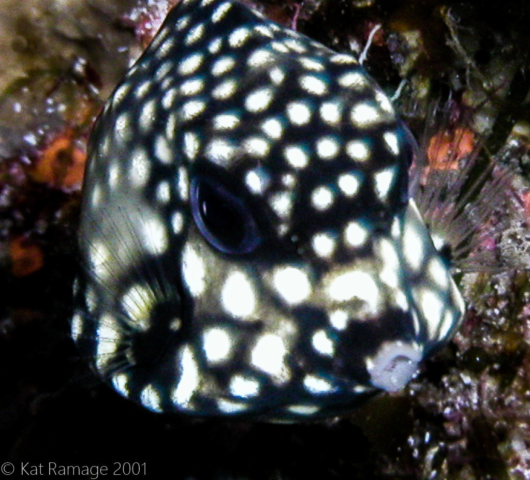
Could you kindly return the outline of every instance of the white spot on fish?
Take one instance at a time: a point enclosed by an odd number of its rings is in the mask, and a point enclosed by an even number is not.
[[[333,390],[333,386],[326,380],[317,376],[313,375],[306,375],[304,379],[303,383],[305,387],[310,393],[317,394],[321,394],[328,393]]]
[[[236,63],[233,57],[228,56],[222,57],[218,60],[216,60],[212,67],[211,71],[214,76],[220,76],[230,71],[235,67]]]
[[[133,186],[138,188],[146,185],[149,180],[151,169],[151,161],[148,156],[145,150],[141,147],[137,147],[131,154],[131,167],[129,171],[129,177],[131,182]]]
[[[272,195],[270,198],[270,207],[274,210],[276,214],[282,218],[286,218],[290,215],[292,207],[292,197],[290,193],[284,192],[283,192]]]
[[[203,24],[199,24],[191,29],[188,33],[185,38],[185,42],[184,43],[188,46],[192,45],[198,41],[203,37],[205,29]]]
[[[365,301],[370,311],[375,312],[379,301],[379,290],[376,283],[371,275],[367,272],[354,270],[334,276],[329,284],[328,292],[331,299],[341,302],[349,301],[356,299]]]
[[[181,108],[180,114],[182,119],[186,121],[190,121],[198,116],[203,113],[206,108],[206,103],[200,100],[190,100],[184,104]]]
[[[151,385],[147,385],[142,391],[140,395],[140,400],[143,405],[150,410],[156,412],[162,412],[161,405],[161,400],[160,395],[156,389]]]
[[[201,79],[194,78],[186,81],[181,84],[179,89],[181,94],[185,96],[191,96],[195,95],[199,93],[204,89],[205,85],[204,81]],[[167,102],[170,104],[166,107],[167,109],[171,105],[175,95],[171,95],[171,102]],[[177,93],[178,91],[175,89],[168,92],[173,92]]]
[[[217,86],[212,92],[212,97],[220,100],[224,100],[228,99],[234,95],[237,90],[237,84],[233,79],[228,79]]]
[[[217,23],[221,21],[224,18],[231,8],[231,4],[227,2],[224,2],[217,6],[212,16],[212,22]]]
[[[300,303],[307,299],[311,293],[311,286],[307,274],[301,269],[293,267],[280,267],[275,270],[273,278],[274,286],[279,295],[290,305],[295,305]]]
[[[193,160],[196,158],[199,151],[200,144],[199,137],[195,133],[191,132],[187,132],[184,136],[184,152],[189,160]]]
[[[374,177],[376,192],[381,202],[386,202],[389,192],[393,185],[395,177],[395,167],[389,167],[374,174]]]
[[[320,257],[325,258],[329,258],[334,253],[336,246],[336,242],[334,238],[330,235],[326,233],[319,233],[314,236],[312,240],[312,247],[315,253]]]
[[[332,190],[328,187],[324,186],[319,187],[315,188],[311,195],[311,202],[314,208],[320,211],[323,211],[329,209],[333,203],[334,197]]]
[[[191,401],[192,397],[199,385],[199,369],[192,349],[189,345],[185,345],[182,349],[179,357],[178,365],[180,373],[178,384],[173,393],[172,399],[176,406],[186,409],[191,409]]]
[[[249,317],[254,312],[256,304],[254,289],[251,282],[246,275],[241,272],[236,271],[236,272],[231,273],[225,281],[222,291],[222,302],[224,310],[228,313],[236,317],[245,318]]]
[[[285,344],[281,337],[273,334],[265,334],[259,338],[251,353],[251,363],[257,368],[269,374],[278,380],[285,380],[288,375],[288,371],[284,362],[287,351]]]
[[[399,148],[398,139],[396,134],[392,132],[385,132],[383,136],[385,142],[389,148],[391,152],[395,155],[399,155]]]
[[[368,87],[368,83],[365,75],[359,72],[349,72],[344,74],[339,77],[338,82],[342,87],[351,88],[359,91],[363,90]]]
[[[306,167],[310,158],[308,156],[302,147],[292,145],[284,148],[284,155],[286,159],[290,165],[297,169]]]
[[[364,142],[360,141],[349,141],[346,146],[346,152],[350,158],[356,161],[363,162],[369,159],[370,155],[370,151]]]
[[[182,233],[183,228],[184,224],[184,218],[182,213],[178,211],[172,215],[171,220],[172,229],[174,233],[178,235],[178,234]]]
[[[223,362],[229,358],[232,348],[232,341],[229,333],[225,329],[214,327],[206,330],[203,334],[203,347],[206,358],[209,363],[215,364]]]
[[[339,176],[338,181],[338,185],[340,189],[344,194],[345,196],[349,197],[353,197],[359,192],[360,182],[356,174],[344,174]]]
[[[330,313],[329,318],[330,323],[335,329],[340,330],[344,330],[348,323],[348,315],[346,311],[342,310],[335,310]]]
[[[252,92],[248,95],[245,101],[245,107],[248,111],[253,113],[260,112],[266,109],[269,105],[272,100],[273,96],[272,89],[268,88],[260,88]]]
[[[326,102],[321,105],[319,110],[322,120],[332,126],[338,125],[340,123],[342,115],[341,114],[341,109],[340,105],[336,102]]]
[[[204,57],[202,53],[193,53],[182,61],[179,65],[178,72],[182,75],[190,75],[196,71],[200,68],[203,62],[203,57]]]
[[[257,396],[260,388],[260,384],[257,380],[240,375],[236,375],[231,379],[229,388],[232,395],[245,398]]]
[[[251,54],[247,62],[249,66],[254,68],[258,67],[262,67],[267,65],[273,63],[274,57],[270,51],[266,50],[257,50]]]
[[[235,30],[229,35],[228,42],[231,47],[239,47],[243,46],[246,41],[250,38],[250,32],[248,28],[244,27],[240,27]]]
[[[301,86],[307,93],[319,96],[324,95],[327,91],[327,84],[322,80],[315,76],[311,75],[306,75],[301,77],[299,82]]]
[[[243,144],[244,149],[249,156],[261,158],[265,157],[269,154],[270,148],[270,143],[263,138],[257,137],[252,137],[245,140]]]
[[[277,139],[281,138],[283,132],[283,128],[281,122],[275,118],[271,118],[263,122],[261,127],[264,132],[268,136],[273,139]]]
[[[267,188],[268,182],[264,175],[258,170],[251,170],[246,174],[245,179],[246,184],[252,192],[256,194],[260,194],[264,193]]]
[[[287,107],[287,115],[291,123],[298,126],[303,125],[308,123],[311,117],[311,111],[309,107],[304,102],[300,101],[296,101],[288,104]]]
[[[230,141],[220,138],[216,138],[210,142],[206,150],[206,156],[213,162],[220,165],[225,165],[232,159],[236,152],[236,148]]]
[[[168,164],[172,163],[175,159],[174,154],[165,136],[160,135],[156,137],[155,144],[155,154],[158,159],[164,164]]]
[[[206,285],[206,279],[205,281],[206,274],[205,265],[202,259],[192,247],[187,244],[183,253],[181,265],[183,278],[191,294],[196,297],[203,293]]]
[[[368,230],[355,221],[352,221],[347,224],[345,231],[345,242],[349,245],[353,247],[361,247],[365,243],[368,238]]]
[[[240,119],[237,115],[231,114],[221,114],[216,116],[213,120],[214,128],[218,130],[230,130],[236,128],[240,123]]]
[[[313,335],[311,340],[314,349],[319,353],[326,356],[331,356],[335,353],[335,348],[333,340],[329,337],[325,330],[317,330]]]
[[[333,159],[338,155],[340,147],[338,143],[334,138],[330,137],[325,137],[318,140],[316,145],[317,149],[317,153],[319,157],[325,160]]]

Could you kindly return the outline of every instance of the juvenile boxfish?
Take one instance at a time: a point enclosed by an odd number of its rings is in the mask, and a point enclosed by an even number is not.
[[[462,319],[465,305],[409,193],[409,169],[415,150],[414,141],[395,113],[388,98],[351,55],[339,54],[231,0],[183,0],[169,14],[156,37],[112,95],[96,123],[90,140],[79,239],[83,267],[77,281],[72,333],[84,355],[92,359],[96,370],[122,395],[155,412],[182,413],[199,416],[242,416],[274,421],[293,421],[346,413],[379,390],[398,391],[414,376],[422,359],[451,338]]]

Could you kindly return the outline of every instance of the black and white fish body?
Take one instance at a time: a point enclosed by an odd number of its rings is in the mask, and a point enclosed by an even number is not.
[[[380,389],[394,391],[403,387],[415,374],[422,359],[451,338],[463,318],[464,303],[448,267],[435,248],[428,231],[407,190],[414,147],[412,138],[396,115],[389,99],[351,55],[339,54],[231,0],[183,0],[170,13],[156,37],[113,94],[96,123],[90,142],[79,241],[84,268],[78,279],[72,333],[82,351],[93,360],[95,368],[120,394],[156,412],[211,416],[240,416],[275,421],[295,421],[345,413]]]

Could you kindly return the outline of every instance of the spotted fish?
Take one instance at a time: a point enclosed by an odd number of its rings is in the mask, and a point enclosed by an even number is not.
[[[79,237],[83,269],[77,281],[73,335],[83,353],[92,359],[96,370],[122,395],[155,412],[182,413],[199,416],[242,416],[274,421],[294,421],[344,413],[379,390],[395,391],[403,387],[417,371],[419,361],[452,336],[463,317],[464,303],[408,192],[408,174],[415,143],[395,114],[391,102],[351,55],[339,54],[231,0],[183,0],[169,14],[155,39],[116,89],[96,123],[90,142]]]

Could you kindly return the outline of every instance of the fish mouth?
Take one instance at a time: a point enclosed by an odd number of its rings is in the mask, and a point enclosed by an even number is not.
[[[367,369],[370,375],[370,382],[375,387],[390,392],[395,392],[401,390],[418,372],[419,363],[422,359],[422,353],[420,348],[415,345],[399,341],[395,342],[385,342],[381,347],[376,355],[367,361]]]

